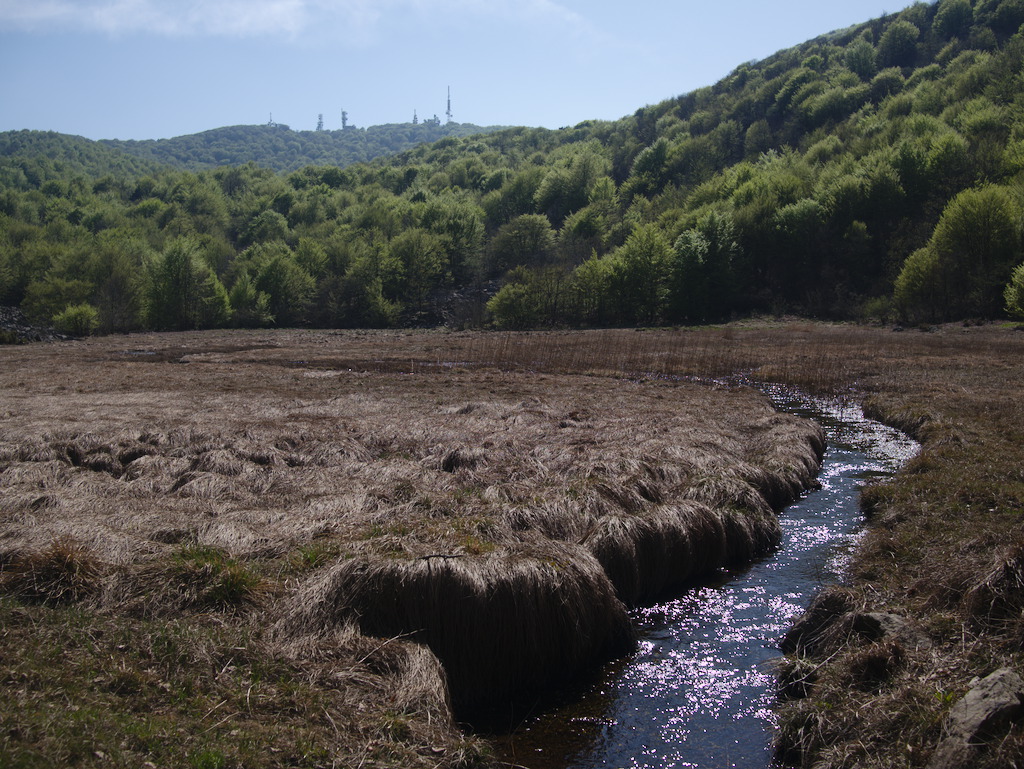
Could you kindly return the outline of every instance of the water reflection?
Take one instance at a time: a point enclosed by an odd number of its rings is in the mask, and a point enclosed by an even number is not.
[[[781,517],[783,536],[781,548],[770,557],[741,570],[721,573],[718,578],[666,602],[633,611],[642,639],[634,656],[606,666],[598,680],[574,703],[548,712],[526,723],[498,745],[506,761],[533,769],[590,769],[594,767],[768,767],[771,763],[774,685],[772,661],[778,658],[777,641],[822,585],[841,580],[862,519],[857,505],[858,489],[865,479],[892,474],[916,451],[916,444],[899,433],[865,419],[858,408],[836,406],[774,392],[779,408],[817,418],[827,431],[829,446],[819,478],[822,488],[787,509]]]

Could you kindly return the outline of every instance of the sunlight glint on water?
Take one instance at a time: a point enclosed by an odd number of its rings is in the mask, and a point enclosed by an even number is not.
[[[611,664],[582,699],[525,725],[502,747],[507,759],[530,769],[614,767],[769,767],[775,683],[771,662],[780,656],[776,644],[795,616],[802,612],[821,585],[840,580],[862,519],[858,507],[858,490],[864,480],[893,473],[916,452],[916,444],[901,434],[865,419],[858,408],[843,409],[773,393],[777,407],[816,418],[827,430],[829,446],[819,478],[822,487],[782,513],[783,541],[777,553],[747,568],[721,574],[720,579],[690,590],[671,601],[636,610],[633,615],[642,636],[637,653],[628,659]]]

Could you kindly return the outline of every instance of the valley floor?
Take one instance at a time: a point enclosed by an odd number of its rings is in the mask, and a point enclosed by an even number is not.
[[[630,645],[624,606],[771,547],[777,534],[772,512],[810,484],[820,456],[820,431],[802,420],[777,414],[743,380],[775,381],[863,402],[869,412],[922,440],[923,452],[896,480],[865,492],[871,526],[841,599],[844,612],[897,614],[926,644],[846,634],[826,659],[793,659],[811,684],[782,707],[782,742],[793,762],[827,766],[926,766],[943,734],[944,720],[973,678],[1007,667],[1024,671],[1024,423],[1019,385],[1024,368],[1024,337],[1009,326],[942,327],[925,331],[763,321],[703,329],[520,333],[270,331],[135,335],[0,348],[0,758],[10,766],[468,766],[492,763],[487,746],[457,729],[455,720],[538,689],[557,671],[570,675]],[[1020,760],[1024,728],[1008,723],[974,758],[995,767]]]

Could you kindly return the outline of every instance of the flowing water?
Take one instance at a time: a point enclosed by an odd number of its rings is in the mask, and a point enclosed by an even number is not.
[[[608,664],[588,688],[563,707],[555,707],[527,721],[495,743],[503,761],[530,769],[591,769],[597,767],[702,767],[706,769],[769,767],[772,763],[773,704],[775,693],[773,662],[781,656],[776,645],[785,631],[823,585],[842,580],[851,546],[855,543],[863,521],[858,504],[858,489],[865,481],[890,475],[917,451],[917,444],[902,434],[864,418],[859,408],[812,401],[794,394],[770,393],[779,409],[815,418],[827,431],[828,447],[819,477],[822,486],[781,513],[783,536],[780,548],[770,556],[747,567],[721,572],[714,578],[667,601],[632,612],[641,637],[637,651],[631,657]]]

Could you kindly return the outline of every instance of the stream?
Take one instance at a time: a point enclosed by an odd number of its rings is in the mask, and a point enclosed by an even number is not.
[[[772,766],[775,690],[774,661],[781,657],[777,641],[823,585],[841,581],[864,520],[857,504],[862,483],[892,475],[917,452],[918,445],[903,434],[865,418],[857,405],[843,406],[782,391],[767,392],[778,409],[815,419],[826,429],[828,446],[818,479],[822,489],[809,493],[779,514],[783,533],[781,546],[770,556],[741,568],[727,570],[665,602],[636,609],[631,613],[641,639],[634,655],[608,664],[580,691],[519,725],[514,732],[494,739],[499,758],[511,765],[535,769],[591,769],[596,767],[742,769]]]

